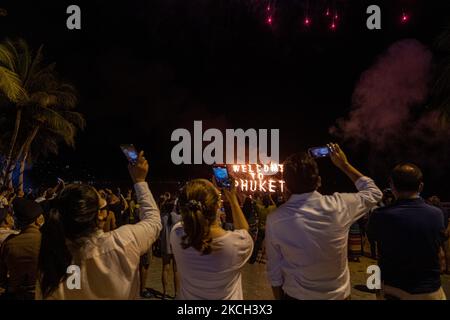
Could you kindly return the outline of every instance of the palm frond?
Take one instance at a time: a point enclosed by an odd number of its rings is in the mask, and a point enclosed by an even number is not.
[[[0,66],[0,91],[10,100],[15,103],[19,103],[27,99],[27,94],[25,90],[22,85],[22,81],[18,74],[7,68]]]
[[[84,130],[84,129],[86,126],[86,121],[81,113],[70,111],[61,111],[60,113],[62,117],[74,125],[77,129]]]
[[[49,93],[57,97],[57,104],[63,108],[64,109],[74,109],[76,106],[78,102],[77,93],[75,87],[70,84],[66,83],[61,83],[57,88],[48,90],[48,94]]]
[[[4,42],[6,43],[1,43],[0,46],[0,65],[14,72],[16,68],[15,64],[16,58],[15,53],[11,50],[10,45],[8,41]]]
[[[75,141],[74,141],[77,128],[73,123],[67,120],[58,112],[49,108],[40,108],[39,116],[37,114],[36,120],[42,124],[43,129],[48,130],[58,135],[70,146],[74,146]]]
[[[50,92],[43,91],[39,91],[37,92],[33,92],[28,101],[29,105],[34,105],[32,106],[38,107],[37,109],[29,109],[27,110],[32,110],[35,112],[35,113],[39,113],[39,109],[39,107],[43,108],[54,106],[58,103],[58,100],[56,96],[49,93]]]
[[[22,112],[22,122],[17,144],[14,150],[20,147],[31,130],[40,124],[40,129],[32,145],[35,154],[58,153],[58,144],[62,142],[73,147],[75,143],[76,132],[85,128],[86,122],[81,114],[73,111],[77,104],[77,91],[72,85],[61,80],[56,71],[55,64],[43,64],[43,46],[39,47],[37,51],[32,52],[24,40],[11,41],[7,40],[0,44],[0,97],[5,103],[20,104]],[[8,128],[5,137],[11,136],[11,128]],[[8,108],[4,108],[2,112],[7,112]],[[3,140],[4,134],[0,134]]]
[[[18,61],[16,71],[19,75],[24,83],[25,83],[26,78],[30,67],[32,62],[32,54],[30,49],[26,41],[22,39],[18,39],[14,44],[16,49],[18,53]]]
[[[30,67],[32,59],[32,54],[30,49],[27,43],[23,39],[19,39],[15,41],[7,40],[0,44],[0,64],[1,64],[19,75],[19,77],[23,80],[25,79]]]
[[[43,59],[43,45],[41,45],[34,56],[25,77],[24,85],[26,88],[31,78],[32,79],[33,78],[35,74],[39,72],[39,68],[41,68],[41,66]]]
[[[31,91],[36,91],[43,90],[47,88],[54,88],[58,86],[58,82],[56,78],[56,73],[55,69],[56,65],[54,62],[50,64],[39,68],[36,67],[34,71],[30,73],[27,84],[27,89]]]

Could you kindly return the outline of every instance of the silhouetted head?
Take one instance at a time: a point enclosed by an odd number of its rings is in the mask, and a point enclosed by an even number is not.
[[[91,186],[78,184],[67,185],[60,193],[54,201],[53,206],[49,213],[48,219],[41,230],[42,234],[41,246],[39,258],[39,279],[42,293],[44,298],[51,294],[65,277],[67,268],[71,263],[72,257],[71,253],[66,245],[66,240],[70,240],[76,242],[82,238],[92,235],[98,228],[98,216],[100,212],[100,197],[96,190]]]
[[[293,194],[299,194],[312,192],[316,190],[320,187],[321,183],[318,166],[314,158],[310,156],[307,152],[301,152],[291,155],[284,163],[284,172],[283,176],[288,190]]]
[[[41,206],[37,203],[35,201],[22,198],[17,198],[13,201],[12,205],[15,223],[16,227],[21,230],[26,228],[31,225],[39,227],[44,224],[43,210]]]
[[[96,230],[97,217],[100,206],[100,198],[95,188],[87,185],[75,184],[67,186],[58,196],[55,203],[55,208],[51,214],[54,215],[58,215],[64,229],[65,235],[69,240],[76,240],[81,237],[87,236]]]
[[[396,166],[392,171],[390,179],[392,191],[397,199],[417,197],[423,189],[423,176],[422,172],[419,167],[413,164],[409,163],[404,163]]]

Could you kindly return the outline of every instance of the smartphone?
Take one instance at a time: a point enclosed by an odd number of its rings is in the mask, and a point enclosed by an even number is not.
[[[310,155],[315,158],[319,158],[328,157],[330,156],[330,149],[326,146],[321,146],[323,147],[318,147],[310,148],[309,151]]]
[[[136,164],[138,157],[138,153],[136,149],[133,144],[123,144],[125,145],[120,145],[120,147],[122,151],[130,163],[134,165],[135,164]]]
[[[217,183],[218,188],[227,188],[227,189],[231,188],[232,181],[231,180],[226,165],[214,165],[213,168],[213,173]]]

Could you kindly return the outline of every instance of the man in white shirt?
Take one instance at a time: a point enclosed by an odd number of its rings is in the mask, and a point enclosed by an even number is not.
[[[351,293],[350,276],[347,257],[347,246],[349,229],[351,225],[369,211],[382,198],[382,193],[372,179],[364,176],[359,171],[349,164],[346,156],[337,144],[329,144],[331,161],[352,180],[359,192],[355,193],[335,193],[329,196],[321,195],[317,190],[321,184],[321,179],[316,161],[306,152],[296,154],[288,158],[284,165],[284,178],[288,189],[291,193],[289,200],[268,217],[266,225],[266,249],[268,261],[267,265],[268,275],[276,299],[320,300],[325,299],[348,299]]]

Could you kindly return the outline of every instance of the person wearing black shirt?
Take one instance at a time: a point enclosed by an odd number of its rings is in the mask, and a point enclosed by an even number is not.
[[[444,221],[442,213],[438,208],[429,205],[420,197],[423,187],[423,176],[421,171],[415,164],[400,164],[392,170],[390,182],[396,201],[393,205],[375,210],[369,221],[368,228],[369,237],[379,242],[381,278],[383,285],[382,291],[386,299],[422,299],[445,300],[446,296],[441,286],[439,253],[444,237]]]

